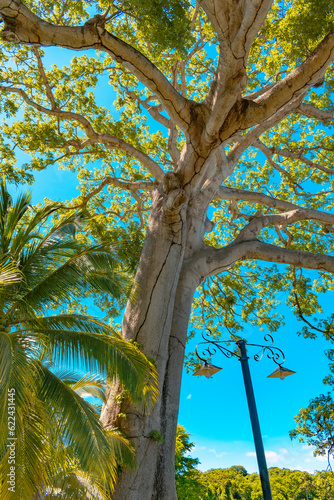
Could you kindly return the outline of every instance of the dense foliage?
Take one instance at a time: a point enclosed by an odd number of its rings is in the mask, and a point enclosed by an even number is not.
[[[198,459],[190,457],[189,453],[195,445],[189,441],[190,436],[183,427],[178,426],[176,446],[176,479],[178,500],[262,500],[262,490],[258,473],[249,474],[243,466],[233,466],[223,469],[212,469],[206,472],[201,472],[196,468],[199,464]],[[329,471],[316,472],[312,474],[307,472],[271,467],[269,473],[273,500],[332,500],[334,496],[334,474]]]
[[[207,472],[202,472],[198,471],[196,477],[196,483],[188,485],[190,495],[189,497],[186,488],[179,494],[179,500],[187,500],[188,497],[194,500],[262,500],[263,497],[259,477],[256,473],[248,474],[242,466],[234,466],[227,469],[214,469]],[[269,468],[269,474],[273,500],[332,500],[334,493],[334,478],[332,472],[317,472],[313,474],[305,472],[294,470],[275,468]]]
[[[199,460],[190,456],[189,453],[195,445],[189,441],[190,436],[182,426],[178,425],[177,430],[175,453],[175,471],[176,487],[179,500],[194,500],[198,499],[201,492],[204,492],[203,484],[200,478],[200,472],[196,469],[199,464]]]
[[[295,418],[297,425],[295,429],[290,432],[290,436],[315,447],[315,455],[327,456],[328,464],[328,468],[332,471],[331,461],[334,454],[334,402],[331,394],[329,393],[326,395],[322,394],[314,399],[310,400],[308,407],[301,409]]]

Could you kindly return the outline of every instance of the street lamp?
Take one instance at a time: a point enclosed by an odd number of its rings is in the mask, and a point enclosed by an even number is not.
[[[295,372],[282,366],[285,360],[283,351],[273,345],[273,339],[269,334],[265,335],[264,340],[271,343],[270,345],[248,344],[245,339],[231,340],[225,341],[214,340],[202,334],[204,341],[199,343],[195,348],[196,356],[204,363],[199,370],[193,374],[197,376],[203,375],[207,378],[222,369],[209,363],[203,356],[207,355],[211,358],[218,350],[228,358],[236,357],[241,363],[242,370],[246,393],[252,428],[257,459],[264,500],[272,500],[272,496],[263,444],[259,422],[251,378],[246,347],[257,347],[261,350],[252,356],[256,361],[260,361],[265,354],[276,363],[277,367],[267,378],[279,378],[283,380],[286,377],[295,373]],[[238,352],[229,350],[225,345],[234,342],[238,348]],[[198,347],[204,344],[208,347],[202,349],[202,357],[198,352]]]

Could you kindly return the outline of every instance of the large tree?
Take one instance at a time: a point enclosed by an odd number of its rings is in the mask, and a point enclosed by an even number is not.
[[[134,289],[123,317],[123,337],[137,341],[144,353],[154,358],[159,371],[160,399],[149,416],[120,396],[117,384],[109,387],[101,419],[105,426],[116,422],[133,440],[137,449],[137,471],[123,473],[113,498],[117,500],[175,500],[174,473],[174,448],[185,341],[195,289],[202,287],[201,296],[196,297],[195,307],[204,306],[202,317],[216,326],[215,316],[219,310],[224,324],[232,333],[241,330],[243,320],[276,328],[280,319],[274,317],[275,291],[290,290],[288,301],[296,314],[304,320],[318,310],[315,292],[331,288],[334,268],[333,245],[333,145],[329,134],[334,112],[332,93],[334,81],[331,66],[334,55],[333,0],[274,1],[270,0],[202,0],[195,3],[184,0],[92,0],[74,1],[0,0],[0,13],[3,20],[1,74],[2,110],[10,118],[3,123],[1,141],[2,167],[8,178],[17,181],[31,178],[29,168],[42,169],[55,162],[80,173],[82,195],[70,205],[85,208],[96,231],[100,233],[116,231],[120,238],[132,238],[134,251],[140,248],[141,233],[146,232],[138,266],[135,258],[127,259],[129,268],[137,266]],[[79,52],[66,67],[50,66],[46,46],[64,47]],[[33,156],[28,168],[15,169],[14,153],[19,149]],[[105,73],[113,89],[100,95],[91,90],[102,82]],[[309,278],[303,275],[302,269],[319,270],[315,291],[311,290]],[[100,304],[106,309],[111,305],[105,297]],[[101,106],[116,97],[115,106]]]

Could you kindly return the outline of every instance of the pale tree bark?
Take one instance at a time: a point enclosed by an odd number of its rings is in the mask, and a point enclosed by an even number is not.
[[[168,147],[175,169],[166,173],[160,164],[144,152],[115,136],[98,133],[84,116],[57,108],[37,54],[38,64],[50,106],[46,107],[34,101],[22,87],[2,84],[1,92],[19,94],[25,102],[42,113],[78,123],[88,139],[68,145],[81,149],[90,144],[102,144],[108,149],[116,149],[136,159],[152,176],[152,182],[132,182],[106,177],[97,188],[83,199],[82,206],[86,206],[92,197],[107,185],[127,189],[135,194],[140,190],[151,191],[152,201],[147,233],[135,280],[133,299],[128,302],[123,319],[122,333],[125,338],[139,343],[144,353],[156,360],[159,376],[160,399],[150,413],[126,400],[120,401],[121,388],[114,384],[109,386],[100,421],[106,426],[117,424],[134,442],[137,452],[137,470],[123,472],[113,495],[113,500],[177,500],[174,482],[174,450],[183,358],[192,300],[196,289],[205,278],[231,268],[234,263],[249,259],[287,264],[334,273],[334,257],[280,247],[261,241],[261,230],[268,227],[284,228],[301,221],[312,221],[332,232],[334,216],[328,213],[303,207],[260,192],[229,188],[222,184],[233,172],[241,156],[249,146],[258,147],[274,163],[273,156],[279,154],[294,157],[294,152],[270,149],[259,140],[260,135],[294,112],[324,121],[332,117],[332,110],[322,111],[302,102],[309,88],[321,79],[334,58],[334,30],[326,36],[313,53],[298,67],[281,80],[267,86],[261,91],[242,97],[246,82],[246,63],[250,48],[272,4],[272,0],[246,0],[238,2],[238,9],[232,0],[203,0],[199,3],[206,13],[217,35],[220,49],[219,59],[206,99],[197,103],[186,97],[185,62],[180,63],[182,91],[177,91],[177,79],[172,83],[141,53],[106,30],[103,16],[96,16],[82,26],[73,27],[52,25],[40,19],[18,0],[0,0],[0,12],[5,24],[1,37],[14,43],[42,46],[56,45],[75,50],[94,48],[108,53],[119,63],[132,72],[154,97],[143,100],[135,92],[128,92],[128,96],[146,109],[169,133]],[[203,244],[204,235],[215,226],[207,218],[208,205],[215,199],[229,200],[235,203],[242,200],[261,205],[276,212],[259,214],[252,218],[239,212],[236,205],[234,216],[245,219],[246,223],[232,243],[219,249]],[[311,168],[322,168],[298,152],[298,159]],[[178,129],[184,133],[185,141],[182,151],[178,151],[177,140]],[[226,144],[232,145],[228,150],[223,150]],[[160,433],[163,443],[156,439]],[[152,100],[160,102],[157,107]],[[198,15],[198,6],[193,17]]]

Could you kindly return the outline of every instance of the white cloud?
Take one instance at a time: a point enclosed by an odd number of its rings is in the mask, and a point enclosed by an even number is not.
[[[304,469],[302,465],[298,465],[293,467],[288,467],[291,468],[293,470],[301,471],[302,470],[306,472],[308,472],[312,474],[314,472],[313,469]]]
[[[273,463],[282,461],[284,458],[283,456],[273,451],[265,451],[265,455],[268,463]],[[249,457],[255,457],[257,453],[253,452],[248,452],[244,454]]]
[[[327,462],[327,457],[325,456],[318,456],[314,457],[315,459],[315,460]]]
[[[209,449],[209,452],[213,453],[216,457],[217,458],[222,458],[225,454],[226,456],[227,452],[223,452],[217,453],[218,452],[214,449]]]
[[[285,459],[283,457],[277,453],[273,451],[266,451],[265,454],[266,458],[269,463],[279,462]]]
[[[289,452],[286,448],[280,448],[279,451],[281,453],[285,455],[290,453]]]
[[[204,446],[198,446],[196,445],[193,449],[193,451],[200,450],[204,450],[207,448]]]
[[[187,397],[188,400],[192,398],[192,396],[190,393]]]

